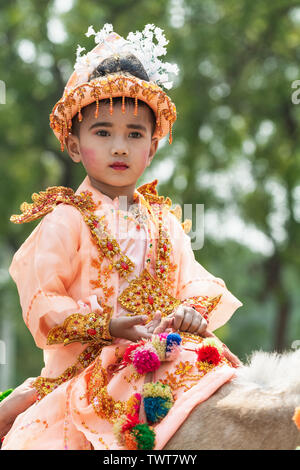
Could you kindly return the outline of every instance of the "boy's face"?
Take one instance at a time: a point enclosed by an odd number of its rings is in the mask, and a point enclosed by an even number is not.
[[[133,115],[134,107],[126,102],[126,109],[123,115],[120,103],[114,103],[112,116],[109,111],[109,104],[105,104],[100,101],[98,118],[94,117],[96,107],[95,103],[85,109],[84,116],[80,126],[80,136],[69,134],[67,145],[69,154],[73,161],[82,162],[92,182],[104,187],[134,187],[138,179],[143,173],[146,167],[149,166],[157,150],[158,140],[151,137],[152,126],[151,121],[151,110],[144,106],[138,106],[138,116]]]

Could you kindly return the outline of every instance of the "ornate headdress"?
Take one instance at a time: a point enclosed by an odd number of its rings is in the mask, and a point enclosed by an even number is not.
[[[154,112],[156,117],[156,125],[153,137],[162,138],[169,132],[169,143],[172,143],[172,126],[176,119],[176,108],[174,104],[160,86],[170,89],[173,83],[169,81],[169,73],[178,73],[178,65],[160,61],[158,57],[167,53],[164,46],[168,43],[161,29],[156,27],[152,24],[147,24],[142,32],[129,33],[126,40],[115,33],[111,24],[105,24],[101,31],[96,33],[91,25],[85,36],[94,35],[96,46],[91,51],[84,55],[80,55],[85,49],[78,45],[74,70],[65,87],[62,98],[56,103],[50,115],[50,125],[61,144],[61,150],[64,150],[65,141],[72,127],[72,119],[78,112],[78,120],[82,120],[81,109],[96,101],[95,117],[98,117],[100,100],[110,98],[110,113],[113,113],[113,97],[122,97],[122,112],[125,112],[125,97],[130,97],[135,99],[134,115],[138,113],[138,100],[145,101]],[[140,61],[149,77],[149,82],[126,73],[115,73],[90,79],[89,77],[102,61],[110,56],[117,55],[127,53],[133,54]],[[157,41],[157,45],[153,41],[154,35]]]

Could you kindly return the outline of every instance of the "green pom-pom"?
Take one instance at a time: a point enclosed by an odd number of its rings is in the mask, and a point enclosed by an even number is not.
[[[133,427],[131,433],[135,436],[137,443],[138,449],[141,450],[151,450],[154,448],[155,442],[155,433],[152,428],[150,428],[148,424],[139,424]]]
[[[220,341],[216,338],[214,338],[208,337],[204,339],[201,344],[200,347],[207,346],[211,346],[217,348],[219,353],[222,354],[223,350],[222,349],[222,345]]]
[[[143,397],[160,397],[165,399],[173,403],[173,397],[172,392],[170,386],[161,382],[157,381],[158,382],[149,382],[143,385]]]
[[[0,403],[3,400],[13,392],[13,389],[9,389],[3,392],[0,392]]]

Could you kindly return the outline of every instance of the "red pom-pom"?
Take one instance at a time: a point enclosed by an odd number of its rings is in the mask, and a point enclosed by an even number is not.
[[[122,426],[122,432],[126,432],[125,431],[130,429],[140,423],[138,414],[134,415],[126,415],[126,420],[124,424]]]
[[[201,347],[196,351],[197,353],[198,361],[205,362],[207,362],[211,364],[218,365],[221,360],[221,356],[217,348],[213,346],[209,345]]]
[[[132,351],[133,351],[145,343],[144,341],[140,341],[140,342],[135,344],[129,345],[125,351],[123,356],[123,360],[122,362],[126,364],[131,364],[132,362],[131,355]]]

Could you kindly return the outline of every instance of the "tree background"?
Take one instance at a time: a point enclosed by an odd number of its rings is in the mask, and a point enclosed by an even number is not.
[[[297,2],[280,0],[254,2],[250,0],[113,0],[109,2],[69,0],[0,0],[0,78],[1,82],[0,127],[1,131],[0,152],[0,344],[0,389],[16,386],[29,376],[39,375],[43,362],[42,351],[37,348],[22,319],[17,289],[8,272],[13,255],[39,222],[15,226],[8,219],[18,211],[23,200],[30,202],[32,193],[57,185],[69,186],[75,190],[85,176],[83,167],[74,164],[65,152],[61,153],[59,144],[49,126],[49,113],[61,94],[73,67],[78,43],[90,50],[94,45],[94,40],[83,35],[91,24],[97,31],[106,23],[112,23],[116,32],[125,37],[131,31],[142,30],[147,23],[153,23],[164,30],[169,43],[166,61],[178,63],[181,72],[169,94],[177,107],[178,119],[174,126],[174,140],[171,146],[164,140],[151,166],[143,176],[140,184],[158,177],[160,194],[169,195],[174,204],[204,204],[205,239],[202,249],[195,251],[196,258],[208,271],[225,280],[227,287],[243,304],[228,323],[217,331],[218,336],[244,361],[252,350],[281,351],[295,346],[300,338],[299,302],[300,234],[300,149],[298,131],[300,117],[299,106],[292,101],[292,83],[300,77],[298,64],[300,57],[300,8]]]

